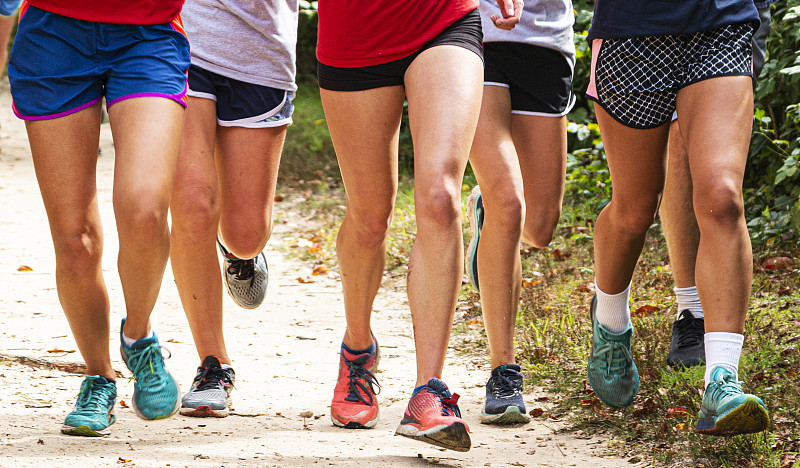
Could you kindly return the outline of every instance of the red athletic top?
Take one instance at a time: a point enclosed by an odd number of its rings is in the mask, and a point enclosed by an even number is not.
[[[478,7],[478,0],[384,0],[364,1],[342,0],[320,0],[318,4],[319,22],[317,52],[317,59],[325,65],[346,68],[376,65],[400,59],[410,55],[468,13]]]
[[[72,18],[101,23],[110,23],[144,25],[169,23],[178,16],[185,0],[27,0],[28,4],[49,12]]]

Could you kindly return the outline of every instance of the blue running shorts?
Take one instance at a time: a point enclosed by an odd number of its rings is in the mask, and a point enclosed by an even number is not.
[[[179,16],[169,24],[147,25],[134,25],[90,22],[58,15],[27,5],[20,11],[20,20],[9,63],[8,72],[15,115],[24,120],[45,120],[66,116],[96,104],[105,96],[109,107],[121,100],[140,97],[165,97],[186,107],[187,75],[190,62],[189,44]]]

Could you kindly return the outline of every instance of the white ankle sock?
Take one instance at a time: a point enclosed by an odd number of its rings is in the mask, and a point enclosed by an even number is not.
[[[595,290],[597,298],[597,305],[595,313],[598,322],[603,328],[612,333],[617,334],[626,330],[630,322],[630,311],[629,307],[630,285],[623,291],[619,293],[611,295],[605,293],[595,284]]]
[[[136,341],[138,341],[139,340],[130,338],[123,333],[122,336],[122,339],[126,347],[130,348]],[[147,337],[151,337],[154,336],[154,332],[150,332],[152,333]]]
[[[721,332],[710,332],[704,334],[704,343],[706,356],[705,387],[709,385],[712,370],[717,367],[722,367],[734,373],[738,377],[738,366],[744,339],[743,335],[735,333]]]
[[[683,310],[690,310],[692,314],[695,318],[703,318],[704,316],[702,306],[698,295],[696,286],[684,288],[673,287],[677,303],[678,314],[678,318]]]

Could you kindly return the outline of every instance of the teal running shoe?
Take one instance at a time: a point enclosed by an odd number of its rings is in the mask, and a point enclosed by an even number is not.
[[[475,290],[479,292],[479,283],[477,257],[478,251],[478,246],[484,220],[484,209],[480,187],[476,185],[467,200],[467,214],[469,222],[471,236],[467,251],[465,258],[465,267],[469,279]]]
[[[769,425],[769,417],[768,412],[762,400],[756,396],[743,393],[742,384],[731,371],[722,367],[715,367],[711,374],[711,381],[704,393],[697,426],[694,432],[701,434],[720,436],[729,436],[761,432],[767,429]]]
[[[98,437],[110,435],[110,427],[116,420],[114,409],[117,394],[115,382],[98,375],[87,375],[82,383],[74,409],[65,419],[61,432],[70,435]]]
[[[588,379],[595,393],[601,401],[613,407],[629,406],[638,392],[639,382],[639,375],[631,354],[631,339],[633,332],[632,325],[629,324],[627,329],[619,334],[612,333],[603,328],[597,321],[595,315],[597,300],[596,295],[592,300],[590,308],[593,329],[592,348],[588,361]]]
[[[120,349],[123,360],[133,374],[134,388],[133,408],[138,416],[143,419],[153,420],[166,418],[176,413],[180,406],[180,391],[178,383],[165,366],[164,357],[156,335],[154,333],[149,337],[138,340],[130,347],[126,346],[122,340]],[[122,319],[123,328],[126,319]],[[122,327],[120,333],[122,339]]]

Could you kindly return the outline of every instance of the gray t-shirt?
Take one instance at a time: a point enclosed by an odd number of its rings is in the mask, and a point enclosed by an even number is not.
[[[296,72],[295,57],[298,21],[298,0],[187,0],[181,13],[191,46],[191,63],[204,69],[239,81],[291,91],[296,90],[295,77]]]
[[[530,44],[557,50],[561,52],[573,67],[575,60],[575,49],[573,37],[574,12],[571,0],[529,0],[525,1],[520,23],[511,31],[507,31],[496,28],[490,20],[491,15],[500,14],[496,0],[480,0],[479,6],[484,36],[484,42],[516,42]]]

